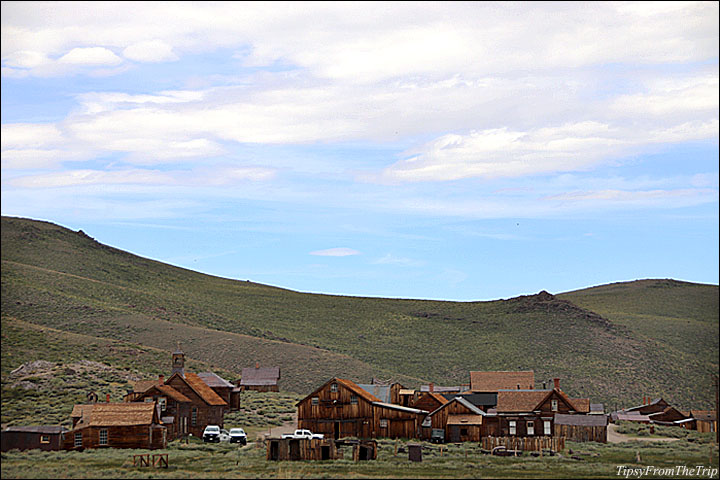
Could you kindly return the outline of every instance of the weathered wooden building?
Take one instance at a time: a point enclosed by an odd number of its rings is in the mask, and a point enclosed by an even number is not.
[[[448,403],[448,399],[438,393],[432,392],[421,392],[413,402],[409,405],[410,407],[431,412]]]
[[[280,367],[261,367],[257,361],[255,367],[242,368],[241,377],[239,384],[241,390],[270,391],[279,391]]]
[[[567,441],[583,442],[587,442],[591,441],[603,443],[607,443],[607,416],[603,415],[582,415],[556,414],[553,419],[554,423],[554,436],[559,437],[564,437]]]
[[[63,446],[65,433],[68,431],[65,427],[59,426],[14,426],[7,428],[1,432],[1,446],[0,450],[4,452],[13,449],[26,450],[30,449],[51,450],[61,450]]]
[[[87,448],[132,448],[155,449],[166,448],[167,442],[167,428],[162,425],[158,415],[158,410],[155,403],[125,402],[121,403],[99,403],[88,405],[76,405],[71,415],[74,423],[73,429],[65,433],[62,447],[66,450],[81,450]]]
[[[717,415],[715,410],[711,411],[691,410],[691,415],[695,420],[695,428],[700,432],[717,432]]]
[[[345,458],[343,448],[352,448],[352,457],[353,461],[372,460],[377,459],[377,442],[373,440],[361,440],[343,441],[331,439],[285,439],[271,438],[266,440],[266,459],[273,461],[318,460],[332,460]]]
[[[316,433],[323,433],[328,437],[336,439],[344,437],[373,438],[383,437],[392,438],[416,438],[420,433],[421,424],[428,411],[386,403],[349,380],[333,378],[297,403],[298,411],[298,428],[311,430]]]
[[[486,420],[485,434],[489,436],[553,436],[554,417],[558,414],[589,414],[589,399],[583,399],[571,398],[562,391],[559,386],[559,380],[555,379],[554,388],[549,390],[498,390],[498,403],[495,409],[488,410],[489,415]]]
[[[145,380],[137,382],[134,387],[123,399],[127,402],[157,402],[162,422],[167,425],[169,431],[167,435],[170,440],[190,434],[201,437],[205,427],[209,425],[215,425],[224,426],[224,412],[228,407],[228,403],[201,377],[197,374],[185,371],[185,356],[179,347],[172,355],[172,374],[167,380],[162,374],[155,380]],[[227,382],[231,387],[223,384],[217,388],[231,399],[230,392],[232,385]],[[219,382],[211,374],[205,377],[214,384]],[[224,379],[215,375],[220,380]]]
[[[484,419],[487,414],[461,396],[458,396],[439,407],[430,413],[423,424],[423,438],[429,438],[432,430],[442,429],[445,433],[444,440],[450,442],[463,442],[468,441],[479,442],[483,434]]]

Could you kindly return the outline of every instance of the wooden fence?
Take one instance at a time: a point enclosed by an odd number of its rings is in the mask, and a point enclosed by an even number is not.
[[[565,437],[554,437],[544,436],[542,437],[481,437],[482,448],[486,450],[491,450],[496,447],[503,446],[510,450],[532,451],[551,450],[555,452],[564,450],[565,446]]]

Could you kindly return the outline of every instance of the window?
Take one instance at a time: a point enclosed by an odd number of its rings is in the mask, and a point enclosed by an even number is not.
[[[197,424],[197,408],[195,407],[192,408],[191,420],[191,424],[192,426],[196,426]]]
[[[530,421],[529,420],[526,424],[527,430],[527,435],[529,436],[534,435],[534,422]]]
[[[79,433],[75,433],[74,438],[74,446],[75,448],[82,447],[82,433],[78,432]]]
[[[545,420],[544,423],[544,435],[550,435],[552,434],[551,429],[551,421],[549,420]]]
[[[388,420],[386,419],[380,419],[380,427],[382,428],[386,428],[388,425]]]
[[[40,443],[41,443],[45,444],[50,443],[50,436],[48,435],[41,435],[40,439]]]
[[[100,429],[99,434],[99,445],[108,445],[108,429],[104,428],[105,429]]]
[[[351,405],[357,405],[358,403],[358,399],[356,395],[351,395],[350,400]]]
[[[553,399],[552,401],[551,399],[551,405],[552,411],[558,411],[558,403],[557,399]]]
[[[509,422],[509,434],[512,435],[516,435],[516,421],[512,420],[510,421]]]
[[[311,404],[314,405],[319,405],[319,397],[312,397]]]
[[[144,400],[145,403],[150,403],[154,402],[154,398],[150,397],[146,397]]]
[[[336,392],[338,391],[338,387],[337,383],[332,383],[331,386],[331,392]]]
[[[160,406],[160,410],[163,411],[165,411],[167,406],[167,401],[166,397],[159,397],[158,400],[158,405]]]

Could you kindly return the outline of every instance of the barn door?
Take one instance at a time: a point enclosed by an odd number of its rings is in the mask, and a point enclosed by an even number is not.
[[[292,440],[289,442],[289,446],[290,460],[300,460],[300,444],[299,440]]]
[[[338,422],[334,422],[334,439],[336,440],[340,438],[340,423]]]
[[[456,443],[460,442],[460,427],[456,425],[450,425],[449,427],[448,425],[449,431],[450,442]]]

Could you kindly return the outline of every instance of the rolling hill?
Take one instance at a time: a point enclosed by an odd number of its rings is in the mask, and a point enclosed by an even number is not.
[[[242,367],[258,362],[281,366],[283,389],[305,394],[333,375],[368,383],[372,377],[397,380],[409,387],[431,381],[440,384],[468,383],[468,370],[535,370],[537,383],[559,376],[563,389],[574,396],[588,396],[611,407],[635,405],[645,396],[659,396],[686,408],[709,408],[714,401],[712,378],[718,371],[718,287],[663,279],[618,283],[554,295],[547,293],[487,302],[453,302],[351,297],[302,293],[250,282],[215,277],[153,261],[101,244],[81,231],[75,232],[52,223],[2,216],[2,358],[3,418],[6,394],[15,398],[20,394],[9,373],[27,361],[48,360],[62,364],[84,359],[103,363],[122,370],[155,375],[165,370],[161,353],[173,350],[178,342],[199,368],[211,368],[236,380]],[[123,348],[136,354],[119,355]]]

